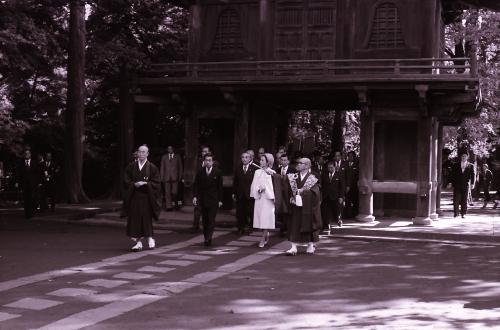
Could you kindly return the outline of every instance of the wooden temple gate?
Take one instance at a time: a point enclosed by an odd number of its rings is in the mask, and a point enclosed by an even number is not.
[[[457,125],[463,117],[476,114],[479,94],[475,62],[467,58],[457,59],[442,58],[443,28],[452,0],[231,0],[200,0],[181,2],[190,9],[189,56],[186,63],[157,63],[141,74],[134,89],[134,104],[160,105],[175,108],[185,116],[185,181],[188,188],[192,183],[197,166],[200,127],[210,125],[218,128],[220,142],[215,150],[217,155],[224,154],[224,162],[233,162],[224,168],[228,186],[233,164],[237,164],[241,150],[262,146],[273,151],[286,140],[288,112],[300,109],[361,109],[360,178],[358,183],[360,194],[359,221],[373,221],[375,215],[396,215],[412,218],[415,224],[429,225],[438,215],[443,125]]]

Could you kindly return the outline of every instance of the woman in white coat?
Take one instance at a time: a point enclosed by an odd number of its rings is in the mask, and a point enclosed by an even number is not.
[[[261,168],[255,171],[253,180],[251,186],[250,196],[255,199],[253,222],[253,228],[263,229],[263,235],[261,240],[259,243],[259,247],[263,247],[268,243],[269,237],[269,229],[275,229],[275,197],[272,179],[272,176],[266,172],[266,170],[272,168],[274,161],[272,154],[266,153],[260,157],[260,164]]]

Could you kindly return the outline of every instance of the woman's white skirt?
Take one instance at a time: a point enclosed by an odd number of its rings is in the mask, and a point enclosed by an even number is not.
[[[262,198],[255,200],[254,208],[253,227],[260,229],[275,229],[275,207],[274,200]]]

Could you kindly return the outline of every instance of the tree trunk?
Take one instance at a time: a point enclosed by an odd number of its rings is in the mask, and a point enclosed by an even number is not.
[[[122,185],[125,167],[133,160],[132,156],[134,145],[134,132],[133,121],[134,101],[130,92],[130,83],[131,77],[130,70],[127,64],[125,64],[120,67],[120,80],[119,101],[120,99],[119,110],[120,135],[119,139],[120,145],[119,171],[116,171],[114,181],[113,189],[111,197],[116,199],[122,198],[123,194],[123,185]]]
[[[335,110],[334,121],[332,129],[332,140],[331,147],[332,155],[337,151],[343,152],[345,144],[345,139],[344,139],[346,127],[346,115],[344,111]]]
[[[84,139],[84,116],[85,94],[85,3],[81,0],[70,0],[70,7],[69,30],[70,33],[67,77],[68,81],[67,92],[66,127],[66,132],[64,170],[66,189],[69,203],[81,203],[89,201],[83,189],[82,181]]]

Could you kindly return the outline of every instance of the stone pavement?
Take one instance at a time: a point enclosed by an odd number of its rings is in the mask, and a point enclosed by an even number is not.
[[[451,194],[449,191],[442,194],[442,214],[438,220],[434,221],[432,226],[414,226],[411,219],[393,218],[377,218],[373,223],[362,223],[351,220],[345,220],[343,228],[333,227],[330,235],[325,231],[322,237],[350,239],[388,240],[415,240],[468,243],[475,244],[491,244],[500,245],[500,207],[493,209],[491,202],[486,209],[482,209],[482,202],[477,201],[474,206],[469,207],[469,212],[465,219],[453,217]],[[39,215],[29,221],[54,221],[75,223],[88,225],[125,226],[127,219],[120,217],[121,201],[108,200],[110,201],[97,201],[82,205],[74,205],[64,204],[60,205],[55,213],[48,213]],[[180,211],[162,212],[160,219],[154,226],[156,230],[165,233],[172,231],[181,232],[190,230],[193,217],[193,207],[185,206]],[[216,225],[219,229],[233,230],[235,224],[234,211],[220,210],[217,216]],[[6,216],[9,210],[0,209],[0,216]],[[21,212],[20,208],[17,212]]]

